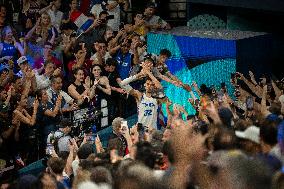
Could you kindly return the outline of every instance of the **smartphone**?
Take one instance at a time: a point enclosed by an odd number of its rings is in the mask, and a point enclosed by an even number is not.
[[[48,155],[52,155],[53,149],[54,151],[54,146],[50,143],[48,143],[47,146],[47,153]]]
[[[218,92],[217,96],[218,102],[223,102],[223,98],[224,94],[223,92]]]
[[[254,104],[254,100],[252,96],[248,96],[246,99],[246,106],[247,110],[253,110]]]
[[[87,134],[87,141],[93,143],[95,141],[96,137],[96,135],[92,133],[91,134]]]

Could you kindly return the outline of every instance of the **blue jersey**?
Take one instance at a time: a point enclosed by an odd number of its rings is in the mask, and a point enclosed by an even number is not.
[[[128,52],[128,53],[124,55],[119,51],[116,57],[116,59],[118,63],[117,69],[119,73],[120,77],[122,80],[129,77],[130,72],[131,68],[132,58],[132,54]]]

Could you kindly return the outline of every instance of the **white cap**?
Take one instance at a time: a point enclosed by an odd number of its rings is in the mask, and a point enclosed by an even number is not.
[[[259,137],[260,129],[258,127],[254,126],[252,126],[248,127],[245,131],[235,131],[236,136],[240,138],[246,139],[252,141],[256,143],[259,143]]]
[[[28,61],[26,56],[21,56],[17,61],[18,66],[19,65],[25,62],[26,61]]]

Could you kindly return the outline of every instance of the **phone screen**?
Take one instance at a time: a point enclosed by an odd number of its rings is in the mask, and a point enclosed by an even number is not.
[[[253,99],[250,95],[248,98],[247,96],[246,102],[246,106],[248,110],[252,110],[254,105],[253,104]]]

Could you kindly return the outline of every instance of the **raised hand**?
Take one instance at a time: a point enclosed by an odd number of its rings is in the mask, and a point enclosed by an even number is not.
[[[34,109],[37,109],[39,105],[39,102],[37,98],[35,98],[33,105]]]

